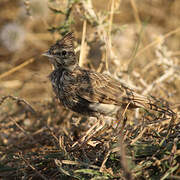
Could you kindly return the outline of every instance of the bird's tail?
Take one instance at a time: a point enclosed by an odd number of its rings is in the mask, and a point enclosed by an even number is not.
[[[148,111],[155,111],[175,118],[176,117],[176,113],[172,110],[171,105],[166,101],[162,99],[158,99],[152,96],[148,97],[135,93],[133,93],[133,97],[130,98],[133,105],[135,105],[137,107],[142,108]]]

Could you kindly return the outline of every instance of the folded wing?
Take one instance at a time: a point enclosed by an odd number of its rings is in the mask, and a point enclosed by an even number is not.
[[[145,97],[134,92],[134,91],[127,87],[123,84],[107,75],[102,74],[93,72],[88,72],[88,78],[86,77],[84,81],[81,82],[80,86],[76,87],[76,92],[80,97],[85,99],[89,101],[90,102],[94,103],[113,104],[119,106],[126,106],[128,103],[130,108],[143,107],[145,108],[149,102],[148,98]]]

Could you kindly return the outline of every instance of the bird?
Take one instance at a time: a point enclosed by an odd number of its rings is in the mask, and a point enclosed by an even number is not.
[[[111,117],[116,116],[120,109],[133,109],[137,108],[152,109],[159,109],[149,98],[138,93],[134,90],[128,87],[128,86],[107,74],[100,73],[80,67],[78,63],[78,59],[75,52],[74,43],[74,36],[72,32],[69,32],[63,37],[50,47],[43,55],[48,57],[50,61],[53,65],[54,69],[49,76],[54,91],[56,95],[62,104],[67,108],[77,113],[88,116],[93,117],[97,117],[101,115]]]
[[[164,109],[156,104],[156,100],[154,101],[148,97],[142,95],[133,90],[123,83],[114,78],[109,75],[97,72],[87,69],[80,67],[77,56],[75,52],[74,43],[74,36],[72,32],[69,32],[63,37],[50,47],[43,55],[48,57],[54,68],[53,69],[49,76],[53,89],[56,95],[62,104],[67,108],[76,113],[90,117],[96,117],[98,121],[92,125],[88,131],[77,141],[72,145],[72,149],[77,148],[77,145],[81,146],[87,142],[92,137],[103,128],[106,123],[105,120],[106,117],[111,117],[117,119],[115,126],[118,133],[121,131],[121,122],[124,123],[127,119],[124,115],[127,109],[131,109],[142,108],[146,110],[154,110],[163,114],[167,114],[173,119],[177,118],[175,114],[171,109],[167,108]],[[112,128],[113,126],[112,121],[110,121]],[[169,128],[171,127],[171,122]]]

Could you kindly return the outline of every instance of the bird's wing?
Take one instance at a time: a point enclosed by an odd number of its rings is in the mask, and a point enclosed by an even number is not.
[[[76,92],[80,97],[85,99],[91,102],[95,103],[112,104],[121,106],[122,105],[126,105],[130,103],[132,107],[144,107],[144,105],[140,105],[145,103],[148,101],[147,98],[136,93],[132,90],[125,86],[121,83],[113,78],[107,75],[102,74],[94,72],[87,72],[85,77],[86,77],[84,81],[82,80],[78,87],[76,87]]]

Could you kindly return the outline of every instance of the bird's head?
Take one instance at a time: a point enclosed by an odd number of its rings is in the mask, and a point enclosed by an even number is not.
[[[42,54],[45,56],[49,57],[50,60],[53,65],[54,65],[55,69],[60,68],[58,67],[65,68],[71,70],[76,66],[78,62],[77,63],[76,55],[74,49],[73,40],[74,42],[74,37],[72,32],[68,32],[61,40],[59,40],[53,45],[49,48],[49,50]]]

